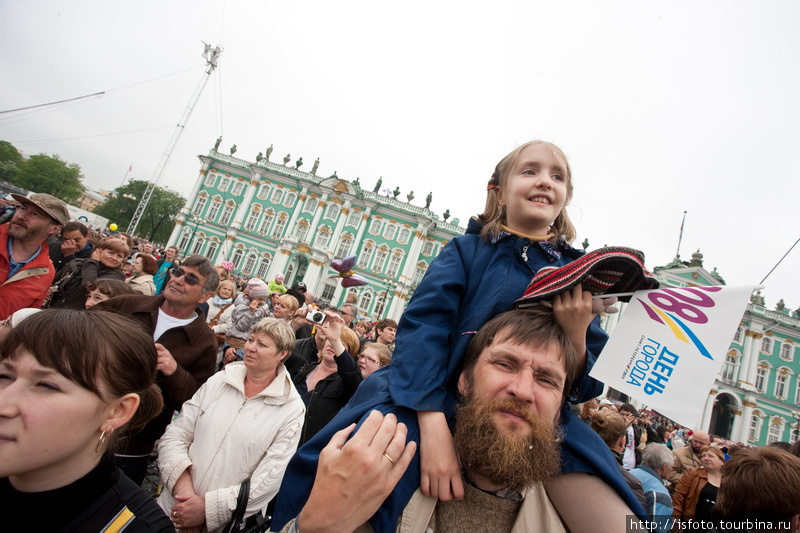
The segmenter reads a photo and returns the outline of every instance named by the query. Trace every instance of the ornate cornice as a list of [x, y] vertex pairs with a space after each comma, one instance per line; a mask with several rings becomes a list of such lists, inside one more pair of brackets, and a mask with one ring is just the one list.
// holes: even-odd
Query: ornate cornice
[[756, 403], [751, 401], [745, 400], [744, 399], [742, 403], [744, 407], [747, 407], [754, 408], [758, 405]]

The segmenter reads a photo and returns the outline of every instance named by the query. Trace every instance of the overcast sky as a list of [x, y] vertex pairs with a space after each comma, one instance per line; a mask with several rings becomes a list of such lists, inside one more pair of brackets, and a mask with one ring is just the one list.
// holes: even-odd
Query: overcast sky
[[[65, 2], [63, 1], [0, 2], [1, 72], [0, 111], [106, 91], [106, 95], [24, 113], [0, 113], [0, 136], [27, 154], [54, 153], [81, 166], [87, 187], [112, 189], [120, 185], [130, 165], [134, 179], [150, 179], [183, 112], [203, 74], [202, 40], [225, 48], [222, 57], [188, 123], [160, 184], [188, 195], [201, 167], [196, 155], [206, 153], [220, 134], [226, 151], [236, 142], [239, 157], [250, 160], [274, 143], [273, 161], [303, 156], [306, 170], [320, 156], [319, 175], [337, 174], [371, 189], [380, 175], [384, 186], [414, 192], [419, 206], [431, 190], [434, 210], [441, 215], [447, 208], [463, 223], [483, 208], [486, 183], [497, 161], [519, 144], [538, 137], [559, 144], [570, 159], [576, 190], [569, 211], [578, 229], [577, 244], [588, 238], [593, 248], [609, 243], [644, 250], [650, 268], [668, 263], [675, 255], [683, 210], [688, 211], [681, 255], [686, 261], [699, 247], [709, 271], [715, 266], [730, 285], [757, 284], [800, 236], [797, 209], [800, 193], [800, 3], [793, 1], [562, 2], [518, 1], [471, 2], [275, 1], [138, 0]], [[781, 297], [792, 310], [800, 307], [800, 246], [768, 278], [764, 294], [771, 309]]]

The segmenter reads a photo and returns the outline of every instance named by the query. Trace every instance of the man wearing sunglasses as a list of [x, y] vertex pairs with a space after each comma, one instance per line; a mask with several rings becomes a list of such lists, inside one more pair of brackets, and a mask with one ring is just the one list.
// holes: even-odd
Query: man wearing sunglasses
[[135, 483], [141, 484], [146, 473], [148, 456], [152, 452], [155, 441], [160, 438], [170, 421], [174, 410], [178, 410], [215, 371], [217, 344], [214, 334], [205, 322], [205, 314], [197, 307], [212, 297], [219, 283], [217, 271], [208, 259], [199, 255], [194, 255], [185, 260], [182, 266], [172, 268], [169, 278], [162, 293], [154, 296], [136, 295], [125, 295], [107, 300], [97, 305], [96, 309], [112, 309], [127, 315], [142, 324], [153, 336], [158, 355], [158, 370], [157, 383], [163, 394], [165, 406], [161, 414], [149, 422], [145, 428], [125, 441], [124, 448], [117, 456], [118, 464]]

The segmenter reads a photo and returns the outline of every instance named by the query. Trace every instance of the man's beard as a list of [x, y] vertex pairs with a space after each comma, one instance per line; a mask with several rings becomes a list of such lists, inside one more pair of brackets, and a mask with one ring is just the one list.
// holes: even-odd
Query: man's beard
[[[558, 474], [560, 470], [560, 453], [553, 422], [542, 419], [532, 413], [526, 405], [511, 399], [500, 400], [482, 399], [470, 394], [457, 410], [454, 440], [463, 467], [493, 484], [507, 489], [519, 491], [536, 483], [541, 482]], [[511, 431], [501, 431], [496, 425], [495, 413], [499, 410], [510, 410], [520, 413], [530, 424], [528, 435], [518, 435]]]
[[47, 236], [48, 230], [47, 226], [37, 229], [31, 229], [30, 226], [25, 226], [24, 223], [16, 221], [12, 219], [8, 224], [8, 232], [11, 237], [22, 242], [43, 242]]

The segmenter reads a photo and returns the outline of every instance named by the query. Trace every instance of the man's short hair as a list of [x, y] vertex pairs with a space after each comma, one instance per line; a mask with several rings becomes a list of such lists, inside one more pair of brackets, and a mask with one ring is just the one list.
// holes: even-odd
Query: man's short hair
[[635, 417], [636, 417], [640, 416], [637, 410], [632, 404], [628, 403], [623, 403], [618, 409], [618, 411], [622, 412], [626, 412], [631, 414]]
[[376, 331], [380, 332], [387, 327], [391, 327], [392, 328], [397, 329], [398, 325], [396, 321], [392, 319], [386, 318], [379, 321], [376, 326]]
[[675, 457], [670, 449], [664, 444], [651, 443], [647, 445], [642, 452], [641, 463], [655, 470], [659, 470], [665, 465], [673, 465]]
[[560, 359], [564, 361], [566, 374], [562, 398], [562, 402], [565, 401], [573, 384], [579, 376], [580, 366], [580, 358], [573, 345], [557, 322], [551, 309], [543, 306], [536, 306], [531, 308], [509, 311], [497, 316], [485, 324], [476, 334], [467, 347], [463, 370], [467, 377], [471, 379], [473, 370], [483, 350], [496, 341], [504, 341], [519, 345], [550, 347], [557, 350]]
[[219, 284], [219, 277], [217, 272], [210, 260], [203, 256], [199, 255], [192, 255], [183, 262], [183, 266], [186, 266], [196, 268], [200, 274], [206, 278], [206, 281], [203, 287], [204, 292], [215, 292]]
[[793, 516], [800, 514], [800, 458], [774, 447], [760, 447], [752, 449], [743, 449], [729, 459], [722, 469], [722, 477], [714, 512], [726, 520], [738, 521], [749, 520], [789, 521]]
[[70, 221], [65, 224], [62, 228], [61, 234], [62, 236], [66, 233], [70, 233], [75, 231], [79, 231], [84, 238], [88, 235], [88, 229], [85, 225], [80, 222], [76, 221]]

